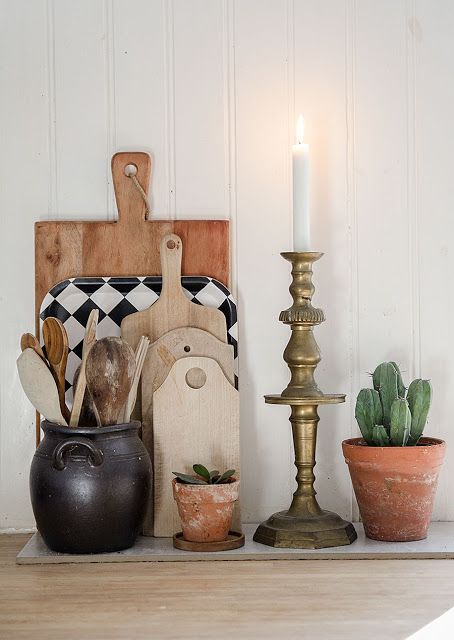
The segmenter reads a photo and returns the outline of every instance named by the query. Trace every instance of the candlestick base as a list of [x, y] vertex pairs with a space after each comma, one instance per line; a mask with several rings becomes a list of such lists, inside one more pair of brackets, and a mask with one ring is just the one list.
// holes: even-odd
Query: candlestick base
[[291, 514], [289, 510], [275, 513], [258, 527], [253, 537], [254, 541], [277, 548], [293, 548], [316, 549], [347, 545], [351, 544], [358, 537], [352, 524], [344, 520], [338, 514], [320, 509], [318, 514], [311, 516], [307, 515], [299, 517]]

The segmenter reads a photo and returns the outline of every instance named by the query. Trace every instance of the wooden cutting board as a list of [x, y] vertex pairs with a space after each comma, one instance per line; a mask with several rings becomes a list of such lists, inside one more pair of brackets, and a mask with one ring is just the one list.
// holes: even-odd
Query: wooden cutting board
[[[182, 265], [182, 274], [187, 275], [209, 275], [226, 285], [230, 286], [230, 255], [229, 224], [228, 220], [146, 220], [146, 206], [132, 179], [125, 175], [125, 167], [131, 164], [137, 167], [136, 178], [147, 194], [151, 172], [151, 160], [148, 154], [141, 152], [121, 152], [113, 156], [111, 166], [118, 213], [118, 221], [40, 221], [35, 224], [35, 331], [39, 338], [39, 312], [44, 296], [58, 283], [68, 278], [79, 276], [102, 276], [106, 274], [113, 276], [161, 275], [159, 249], [162, 236], [173, 232], [183, 239], [186, 249]], [[37, 445], [40, 439], [39, 418], [37, 424]]]
[[[234, 386], [234, 347], [219, 340], [207, 332], [196, 328], [182, 328], [168, 332], [151, 345], [148, 352], [148, 365], [142, 373], [142, 439], [152, 459], [153, 455], [153, 394], [162, 384], [167, 377], [173, 365], [178, 359], [192, 357], [210, 357], [217, 361], [230, 384]], [[143, 529], [143, 535], [154, 535], [153, 514], [153, 496], [151, 494]], [[144, 398], [148, 403], [145, 407]]]
[[[227, 379], [218, 363], [211, 358], [188, 357], [176, 361], [164, 382], [155, 392], [153, 402], [154, 462], [154, 535], [160, 537], [170, 536], [181, 529], [176, 506], [173, 499], [171, 483], [174, 471], [192, 473], [192, 465], [200, 462], [211, 469], [217, 469], [222, 472], [233, 467], [239, 472], [239, 401], [238, 392]], [[239, 530], [241, 521], [238, 503], [235, 512], [233, 528]]]
[[137, 179], [147, 194], [151, 172], [151, 160], [148, 154], [140, 152], [121, 152], [112, 157], [112, 173], [118, 212], [118, 221], [40, 221], [35, 224], [35, 292], [36, 330], [39, 331], [39, 310], [45, 294], [56, 284], [68, 278], [78, 276], [102, 276], [106, 274], [113, 276], [161, 275], [159, 248], [163, 236], [175, 232], [184, 242], [185, 252], [182, 264], [182, 273], [186, 275], [208, 275], [229, 286], [230, 272], [229, 222], [225, 220], [145, 220], [146, 211], [143, 199], [132, 181], [124, 172], [126, 166], [132, 164], [137, 167]]
[[126, 316], [121, 322], [121, 336], [135, 349], [142, 335], [147, 336], [152, 343], [169, 331], [177, 328], [190, 327], [200, 328], [210, 333], [223, 342], [227, 342], [227, 330], [225, 317], [220, 310], [199, 305], [189, 300], [182, 289], [181, 282], [181, 271], [183, 247], [181, 238], [174, 234], [168, 234], [162, 239], [160, 248], [162, 279], [162, 289], [159, 299], [148, 309]]

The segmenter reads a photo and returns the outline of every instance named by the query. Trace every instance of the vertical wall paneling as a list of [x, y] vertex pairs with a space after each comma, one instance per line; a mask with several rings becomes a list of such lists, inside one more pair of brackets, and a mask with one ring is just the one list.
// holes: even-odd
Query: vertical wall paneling
[[22, 392], [14, 362], [19, 354], [20, 331], [34, 331], [33, 222], [41, 216], [47, 217], [49, 196], [48, 98], [47, 47], [47, 9], [45, 0], [38, 0], [32, 3], [22, 0], [13, 3], [0, 0], [0, 85], [3, 89], [0, 104], [0, 142], [2, 150], [0, 161], [0, 267], [2, 275], [0, 302], [0, 326], [2, 341], [0, 364], [0, 529], [19, 529], [34, 526], [28, 495], [28, 472], [34, 448], [35, 413]]
[[234, 0], [223, 0], [223, 48], [224, 102], [225, 186], [225, 205], [224, 209], [230, 220], [231, 256], [231, 278], [233, 295], [237, 298], [237, 272], [238, 268], [237, 261], [237, 194], [236, 185], [237, 171], [236, 162], [237, 158], [236, 149], [236, 91], [235, 68], [235, 40], [234, 19], [235, 4]]
[[406, 38], [407, 18], [405, 2], [390, 0], [378, 3], [371, 0], [362, 0], [356, 4], [355, 93], [355, 156], [359, 283], [359, 335], [361, 384], [370, 382], [367, 374], [381, 361], [391, 359], [400, 363], [405, 376], [409, 375], [413, 348], [411, 290], [408, 194], [407, 51]]
[[[346, 73], [345, 77], [346, 97], [346, 200], [349, 235], [348, 267], [351, 302], [350, 311], [350, 383], [349, 387], [350, 399], [350, 437], [357, 437], [359, 433], [355, 418], [355, 404], [361, 378], [360, 373], [359, 306], [359, 281], [358, 246], [357, 203], [355, 161], [355, 77], [356, 42], [356, 0], [346, 0], [346, 9], [345, 35], [346, 43]], [[359, 520], [359, 511], [351, 488], [352, 504], [352, 517], [355, 521]]]
[[452, 390], [454, 383], [454, 349], [452, 337], [454, 310], [454, 297], [451, 290], [452, 274], [454, 270], [454, 249], [452, 240], [454, 197], [452, 150], [454, 146], [454, 129], [452, 125], [454, 109], [454, 91], [453, 76], [454, 42], [452, 36], [454, 25], [453, 4], [448, 0], [441, 0], [435, 5], [427, 0], [416, 0], [416, 14], [407, 27], [414, 33], [416, 45], [416, 92], [418, 180], [418, 204], [420, 223], [420, 261], [421, 375], [432, 380], [434, 391], [433, 405], [426, 434], [446, 439], [448, 443], [445, 465], [440, 480], [434, 518], [450, 520], [454, 519], [454, 503], [452, 499], [454, 454], [452, 443], [451, 413], [452, 409]]
[[116, 216], [116, 208], [112, 177], [111, 174], [111, 158], [117, 147], [116, 132], [116, 110], [115, 71], [115, 63], [116, 59], [114, 47], [115, 40], [114, 23], [114, 5], [113, 0], [103, 0], [103, 14], [105, 44], [104, 49], [105, 98], [106, 117], [107, 123], [106, 150], [105, 158], [107, 187], [106, 190], [106, 210], [108, 219], [114, 219]]
[[106, 18], [106, 10], [102, 1], [80, 0], [76, 2], [53, 2], [53, 9], [55, 60], [56, 148], [58, 203], [60, 216], [64, 218], [77, 218], [106, 217], [107, 185], [109, 178], [106, 160], [109, 136], [109, 109], [107, 105], [106, 78], [106, 55], [105, 50], [108, 45]]
[[412, 357], [409, 374], [412, 379], [421, 376], [421, 319], [420, 308], [421, 304], [420, 289], [420, 244], [418, 198], [417, 139], [416, 71], [416, 56], [417, 36], [415, 6], [415, 0], [407, 0], [406, 23], [407, 67], [407, 115], [408, 121], [407, 144], [407, 170], [408, 174], [407, 183], [408, 192], [407, 197], [409, 228], [410, 256], [410, 267], [411, 281], [410, 285], [411, 303], [412, 340]]
[[288, 49], [288, 28], [285, 4], [278, 0], [265, 2], [255, 1], [235, 3], [236, 148], [237, 160], [237, 230], [238, 298], [240, 310], [240, 363], [243, 506], [248, 521], [258, 521], [288, 505], [295, 471], [290, 469], [291, 440], [288, 408], [264, 405], [263, 394], [279, 392], [287, 385], [288, 373], [282, 358], [283, 349], [289, 337], [288, 328], [278, 322], [279, 311], [289, 305], [289, 265], [279, 256], [279, 252], [290, 249], [291, 231], [288, 191], [288, 80], [287, 71]]
[[48, 182], [49, 186], [48, 203], [48, 214], [50, 219], [58, 210], [57, 159], [56, 122], [56, 98], [55, 75], [55, 31], [54, 8], [54, 0], [46, 0], [46, 12], [47, 30], [43, 35], [47, 40], [47, 84], [48, 106], [48, 125], [47, 129], [48, 139], [49, 167], [49, 171]]
[[229, 215], [225, 209], [225, 193], [227, 186], [225, 182], [225, 105], [223, 27], [223, 0], [173, 0], [174, 39], [175, 109], [175, 133], [176, 213], [179, 218], [209, 217], [224, 218]]
[[167, 133], [169, 108], [167, 98], [167, 50], [173, 45], [168, 41], [167, 8], [171, 3], [166, 0], [133, 0], [126, 2], [114, 0], [114, 34], [116, 150], [142, 150], [150, 153], [153, 159], [153, 169], [150, 187], [150, 195], [153, 218], [168, 218], [171, 214], [171, 193], [173, 189], [169, 173], [169, 162], [170, 146]]
[[313, 250], [326, 252], [323, 258], [314, 265], [315, 303], [325, 310], [326, 321], [314, 331], [322, 353], [322, 361], [317, 370], [317, 378], [324, 392], [347, 393], [347, 404], [320, 408], [320, 422], [318, 432], [318, 461], [316, 469], [317, 489], [321, 503], [328, 508], [337, 509], [344, 517], [351, 517], [351, 497], [350, 482], [340, 447], [341, 440], [350, 436], [350, 331], [351, 297], [349, 271], [349, 238], [347, 206], [346, 139], [346, 41], [345, 30], [346, 18], [345, 5], [334, 0], [311, 0], [294, 4], [295, 53], [294, 66], [294, 119], [301, 111], [305, 119], [305, 137], [310, 146], [311, 171], [310, 175], [311, 241]]

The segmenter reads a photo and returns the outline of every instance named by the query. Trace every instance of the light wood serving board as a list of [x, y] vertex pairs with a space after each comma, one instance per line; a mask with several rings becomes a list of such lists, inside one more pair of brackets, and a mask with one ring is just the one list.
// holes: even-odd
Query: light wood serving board
[[209, 332], [223, 342], [227, 342], [227, 329], [225, 317], [220, 310], [201, 306], [189, 300], [182, 289], [181, 282], [181, 269], [183, 249], [181, 238], [174, 234], [168, 234], [162, 239], [160, 248], [162, 279], [162, 289], [159, 299], [149, 308], [143, 311], [132, 313], [123, 319], [121, 325], [121, 336], [135, 349], [142, 335], [147, 336], [152, 343], [169, 331], [177, 328], [190, 327], [199, 328]]
[[[155, 392], [153, 402], [154, 462], [154, 535], [158, 537], [170, 536], [181, 529], [177, 510], [172, 493], [172, 471], [191, 473], [193, 463], [200, 463], [222, 472], [233, 467], [239, 473], [239, 401], [238, 392], [228, 380], [217, 362], [211, 358], [188, 357], [176, 361], [164, 382]], [[240, 509], [237, 503], [233, 526], [234, 530], [240, 530]], [[201, 384], [200, 388], [192, 388]]]
[[[147, 357], [148, 363], [142, 374], [142, 438], [152, 460], [153, 458], [153, 394], [163, 383], [175, 362], [181, 358], [196, 357], [209, 357], [214, 359], [220, 366], [229, 383], [234, 386], [234, 347], [219, 340], [207, 332], [200, 329], [187, 327], [170, 331], [165, 334], [150, 346]], [[153, 512], [154, 497], [151, 494], [143, 529], [144, 535], [154, 535]], [[143, 399], [146, 399], [146, 406]]]

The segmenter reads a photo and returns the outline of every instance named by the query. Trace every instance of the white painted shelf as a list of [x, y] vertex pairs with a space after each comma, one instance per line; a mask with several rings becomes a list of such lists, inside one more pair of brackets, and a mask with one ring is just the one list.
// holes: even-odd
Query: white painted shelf
[[454, 522], [433, 522], [426, 540], [404, 543], [391, 543], [374, 541], [366, 538], [361, 524], [355, 523], [358, 539], [350, 545], [317, 550], [272, 548], [252, 541], [252, 537], [257, 525], [244, 525], [243, 529], [246, 536], [245, 546], [235, 550], [219, 552], [190, 552], [174, 549], [170, 538], [139, 537], [135, 545], [131, 548], [120, 552], [89, 555], [77, 555], [56, 553], [48, 549], [38, 532], [31, 538], [17, 556], [16, 560], [18, 564], [50, 564], [73, 563], [112, 562], [200, 561], [253, 560], [303, 560], [316, 559], [325, 560], [348, 559], [400, 559], [413, 558], [417, 559], [454, 558]]

